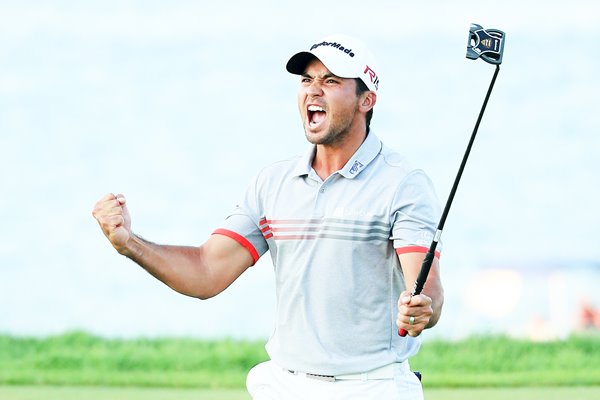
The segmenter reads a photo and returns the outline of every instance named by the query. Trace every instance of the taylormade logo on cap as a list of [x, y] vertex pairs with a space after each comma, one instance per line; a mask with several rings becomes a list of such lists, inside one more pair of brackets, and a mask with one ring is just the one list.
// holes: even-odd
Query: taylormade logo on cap
[[303, 74], [307, 64], [314, 58], [318, 59], [334, 74], [342, 78], [359, 78], [365, 83], [369, 90], [378, 91], [380, 80], [377, 72], [376, 63], [373, 56], [363, 43], [357, 39], [343, 35], [335, 35], [326, 38], [312, 45], [308, 51], [304, 51], [297, 53], [289, 59], [286, 68], [290, 73], [299, 75]]
[[311, 51], [321, 46], [330, 46], [339, 50], [342, 51], [347, 54], [351, 57], [354, 57], [354, 52], [353, 54], [351, 49], [346, 49], [340, 44], [336, 42], [320, 42], [322, 43], [314, 44], [310, 49]]

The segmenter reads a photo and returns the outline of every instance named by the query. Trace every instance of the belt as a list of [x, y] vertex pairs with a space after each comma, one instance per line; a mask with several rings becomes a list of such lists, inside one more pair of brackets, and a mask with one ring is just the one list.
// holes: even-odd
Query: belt
[[393, 363], [362, 373], [335, 375], [323, 375], [287, 370], [287, 372], [295, 375], [318, 380], [333, 382], [339, 380], [380, 380], [393, 379], [398, 366], [402, 366], [409, 369], [407, 361], [400, 363]]

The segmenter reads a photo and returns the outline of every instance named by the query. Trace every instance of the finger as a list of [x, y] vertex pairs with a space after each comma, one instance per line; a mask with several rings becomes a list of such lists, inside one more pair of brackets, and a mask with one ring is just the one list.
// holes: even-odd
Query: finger
[[105, 216], [98, 219], [98, 222], [103, 231], [107, 234], [118, 228], [124, 224], [124, 217], [121, 215], [115, 215], [111, 216]]
[[94, 205], [92, 212], [92, 213], [95, 217], [97, 213], [102, 209], [103, 209], [105, 204], [110, 201], [115, 199], [115, 197], [112, 193], [108, 193], [97, 201]]
[[94, 206], [94, 211], [102, 209], [106, 209], [109, 206], [120, 206], [120, 203], [116, 196], [112, 193], [108, 193], [96, 202]]
[[409, 320], [404, 318], [398, 317], [396, 324], [399, 329], [400, 336], [404, 336], [408, 335], [414, 337], [418, 336], [424, 329], [424, 324], [416, 319], [412, 325]]
[[412, 337], [416, 337], [420, 335], [422, 333], [422, 329], [409, 329], [408, 331], [408, 335]]
[[427, 307], [431, 305], [433, 300], [429, 297], [421, 293], [421, 294], [413, 296], [412, 297], [409, 304], [412, 307]]
[[426, 326], [429, 322], [429, 316], [425, 315], [420, 315], [411, 317], [399, 316], [396, 322], [399, 328], [407, 332], [411, 336], [418, 336], [424, 330]]
[[108, 225], [114, 228], [117, 228], [123, 225], [124, 223], [124, 217], [121, 215], [115, 215], [107, 218], [106, 221]]
[[117, 215], [123, 215], [123, 207], [119, 205], [116, 200], [110, 200], [101, 204], [97, 204], [92, 213], [92, 214], [97, 220], [101, 220], [104, 218]]
[[97, 202], [95, 206], [95, 210], [101, 210], [108, 211], [115, 208], [120, 209], [121, 207], [125, 207], [126, 201], [125, 196], [122, 194], [115, 195], [111, 193], [109, 193]]
[[98, 203], [104, 202], [108, 201], [113, 200], [117, 197], [111, 192], [112, 193], [108, 193], [100, 199], [99, 198]]
[[119, 194], [117, 196], [117, 201], [120, 206], [123, 212], [123, 215], [129, 215], [129, 212], [127, 207], [125, 195]]

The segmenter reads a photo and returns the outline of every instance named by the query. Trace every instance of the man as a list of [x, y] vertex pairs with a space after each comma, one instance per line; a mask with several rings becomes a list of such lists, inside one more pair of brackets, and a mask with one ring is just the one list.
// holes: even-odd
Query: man
[[[215, 296], [227, 287], [268, 250], [271, 254], [276, 275], [277, 305], [275, 330], [266, 347], [271, 360], [252, 368], [246, 385], [254, 399], [422, 399], [420, 380], [409, 370], [408, 358], [417, 353], [420, 343], [418, 335], [438, 322], [443, 301], [437, 254], [422, 295], [411, 296], [406, 289], [412, 287], [434, 232], [440, 211], [430, 181], [421, 170], [411, 168], [403, 157], [382, 145], [369, 126], [380, 82], [372, 56], [362, 43], [351, 37], [335, 36], [316, 43], [309, 50], [297, 53], [287, 62], [287, 71], [300, 76], [298, 104], [307, 140], [314, 146], [304, 156], [272, 164], [258, 174], [233, 212], [204, 244], [198, 247], [165, 246], [148, 242], [131, 232], [131, 223], [124, 195], [106, 195], [95, 206], [93, 213], [104, 233], [119, 253], [130, 258], [176, 291], [203, 299]], [[398, 336], [398, 328], [408, 330], [408, 337]]]

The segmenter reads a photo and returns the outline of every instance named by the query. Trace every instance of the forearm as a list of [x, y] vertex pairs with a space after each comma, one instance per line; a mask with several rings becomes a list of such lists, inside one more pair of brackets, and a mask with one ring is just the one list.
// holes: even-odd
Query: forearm
[[444, 300], [444, 293], [443, 288], [438, 278], [435, 282], [426, 283], [426, 284], [422, 292], [433, 300], [431, 305], [433, 312], [430, 319], [428, 323], [424, 328], [427, 329], [434, 327], [438, 322], [441, 316]]
[[174, 290], [185, 295], [206, 299], [213, 296], [219, 292], [210, 273], [210, 269], [204, 262], [201, 247], [161, 245], [153, 243], [133, 234], [128, 241], [125, 248], [119, 249], [119, 253], [131, 259], [152, 275]]
[[133, 260], [152, 275], [180, 293], [190, 296], [205, 299], [216, 295], [226, 288], [250, 266], [256, 261], [246, 248], [233, 239], [222, 235], [213, 235], [200, 247], [160, 245], [147, 241], [131, 232], [131, 218], [123, 194], [116, 195], [109, 193], [101, 198], [95, 205], [92, 214], [99, 224], [105, 236], [119, 253]]
[[122, 254], [133, 260], [155, 277], [176, 291], [189, 296], [205, 299], [215, 296], [224, 290], [254, 263], [252, 256], [245, 248], [229, 237], [218, 235], [213, 235], [200, 247], [160, 245], [147, 241], [136, 235], [132, 235], [125, 248], [117, 250]]
[[[441, 283], [439, 267], [439, 260], [435, 257], [430, 269], [422, 291], [419, 295], [411, 296], [409, 289], [402, 293], [398, 306], [398, 315], [397, 324], [399, 329], [405, 330], [412, 336], [416, 336], [420, 334], [423, 329], [431, 328], [436, 325], [441, 315], [444, 300], [442, 283]], [[406, 253], [400, 255], [400, 261], [404, 276], [406, 288], [412, 288], [420, 271], [424, 258], [424, 254], [420, 253]]]
[[431, 298], [431, 302], [432, 314], [428, 323], [425, 327], [427, 329], [436, 325], [441, 316], [444, 300], [444, 292], [440, 274], [439, 261], [436, 257], [433, 264], [427, 279], [425, 282], [422, 293]]

